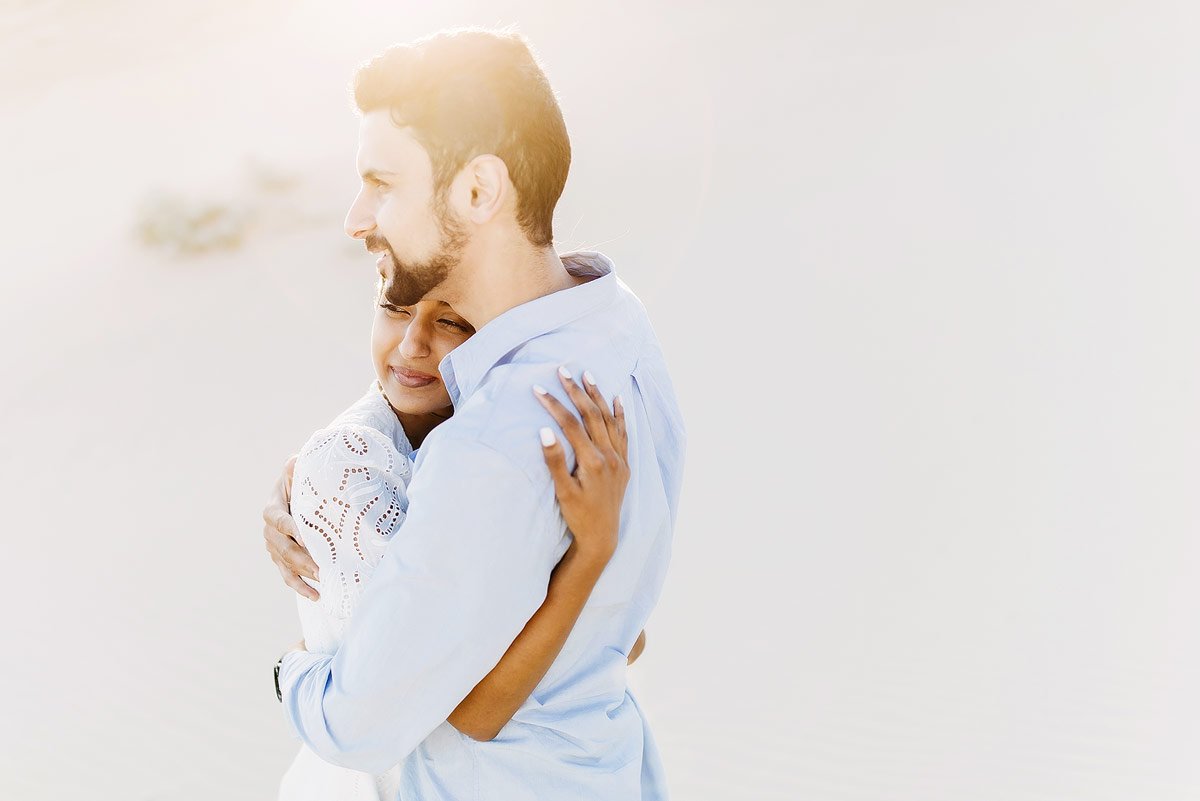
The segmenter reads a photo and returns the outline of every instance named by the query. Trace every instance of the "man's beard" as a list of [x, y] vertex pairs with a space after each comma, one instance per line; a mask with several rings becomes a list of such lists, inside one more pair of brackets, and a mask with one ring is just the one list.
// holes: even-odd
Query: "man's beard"
[[392, 260], [391, 280], [387, 281], [383, 289], [383, 295], [387, 302], [399, 306], [413, 306], [426, 297], [431, 291], [444, 282], [461, 262], [468, 236], [461, 222], [453, 218], [443, 202], [438, 202], [434, 208], [440, 235], [438, 247], [431, 257], [422, 261], [401, 261], [384, 237], [372, 234], [365, 239], [368, 250], [384, 249]]

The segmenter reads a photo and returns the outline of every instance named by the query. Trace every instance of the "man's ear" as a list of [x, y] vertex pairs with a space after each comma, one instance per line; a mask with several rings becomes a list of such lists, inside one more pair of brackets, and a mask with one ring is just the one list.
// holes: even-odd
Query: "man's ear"
[[512, 186], [505, 161], [494, 155], [486, 154], [475, 157], [459, 172], [463, 182], [459, 196], [460, 214], [478, 225], [486, 223], [495, 217], [507, 201], [512, 191]]

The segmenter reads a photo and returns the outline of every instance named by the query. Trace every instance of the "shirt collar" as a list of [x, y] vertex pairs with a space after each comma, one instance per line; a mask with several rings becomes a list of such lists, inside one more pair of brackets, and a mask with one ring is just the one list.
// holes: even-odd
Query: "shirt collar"
[[450, 352], [438, 367], [455, 408], [477, 389], [486, 373], [509, 353], [534, 338], [567, 325], [615, 298], [617, 291], [617, 283], [611, 260], [602, 254], [592, 251], [578, 251], [561, 254], [561, 259], [567, 271], [573, 276], [596, 276], [592, 281], [543, 296], [508, 310], [487, 323], [470, 338]]

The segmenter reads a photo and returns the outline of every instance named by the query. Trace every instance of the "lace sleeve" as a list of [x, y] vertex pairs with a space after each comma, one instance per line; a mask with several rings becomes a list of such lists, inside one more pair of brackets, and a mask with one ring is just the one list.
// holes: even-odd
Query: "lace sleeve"
[[321, 605], [332, 618], [344, 621], [349, 618], [367, 580], [382, 557], [387, 543], [407, 515], [407, 485], [411, 478], [411, 462], [384, 433], [368, 426], [344, 423], [317, 432], [300, 452], [293, 475], [292, 513], [304, 543], [319, 568]]

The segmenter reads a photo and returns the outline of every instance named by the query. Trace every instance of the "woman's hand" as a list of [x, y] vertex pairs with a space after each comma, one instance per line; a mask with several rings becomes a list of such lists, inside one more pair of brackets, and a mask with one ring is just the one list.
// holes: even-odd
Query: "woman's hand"
[[627, 457], [627, 434], [624, 410], [619, 397], [615, 398], [611, 413], [590, 372], [583, 372], [584, 388], [579, 387], [565, 368], [559, 368], [559, 379], [583, 419], [581, 423], [563, 404], [541, 387], [534, 387], [536, 396], [558, 424], [575, 453], [576, 466], [573, 472], [568, 470], [564, 447], [551, 428], [540, 429], [544, 456], [554, 482], [562, 515], [574, 537], [571, 547], [606, 564], [616, 550], [621, 504], [630, 475]]

